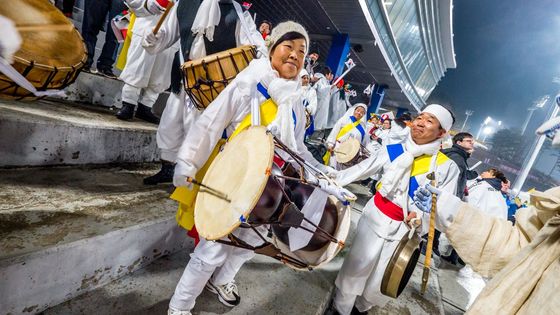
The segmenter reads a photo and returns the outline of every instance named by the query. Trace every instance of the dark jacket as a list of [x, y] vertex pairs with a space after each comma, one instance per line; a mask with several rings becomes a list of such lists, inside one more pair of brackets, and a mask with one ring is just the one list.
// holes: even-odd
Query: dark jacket
[[456, 163], [460, 170], [458, 181], [456, 196], [462, 199], [464, 195], [464, 191], [466, 186], [467, 179], [471, 180], [477, 177], [478, 175], [476, 171], [470, 171], [468, 165], [467, 160], [470, 156], [470, 154], [457, 144], [453, 144], [451, 148], [440, 150], [444, 154]]

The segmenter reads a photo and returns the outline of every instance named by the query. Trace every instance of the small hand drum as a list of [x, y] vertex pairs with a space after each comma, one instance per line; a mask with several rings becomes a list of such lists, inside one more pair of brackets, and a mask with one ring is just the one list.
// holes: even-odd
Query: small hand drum
[[[69, 20], [54, 6], [49, 1], [41, 0], [4, 0], [0, 6], [0, 14], [14, 21], [22, 39], [22, 45], [19, 51], [15, 53], [13, 67], [25, 77], [37, 90], [42, 91], [49, 89], [62, 89], [74, 82], [87, 59], [86, 49], [82, 37]], [[32, 93], [24, 89], [0, 72], [0, 96], [21, 99], [25, 98], [37, 99]]]
[[336, 158], [336, 162], [340, 165], [340, 168], [344, 169], [352, 166], [357, 164], [367, 158], [369, 154], [365, 148], [363, 147], [358, 139], [350, 137], [346, 140], [335, 146], [334, 153]]
[[194, 106], [201, 110], [207, 107], [230, 82], [256, 57], [256, 50], [254, 46], [241, 46], [204, 57], [200, 59], [189, 61], [183, 64], [182, 69], [185, 81], [185, 89]]

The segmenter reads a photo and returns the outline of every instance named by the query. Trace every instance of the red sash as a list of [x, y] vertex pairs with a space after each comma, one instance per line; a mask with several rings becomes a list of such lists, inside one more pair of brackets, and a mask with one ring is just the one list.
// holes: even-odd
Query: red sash
[[398, 221], [404, 221], [403, 209], [386, 198], [382, 196], [379, 192], [376, 192], [375, 196], [373, 197], [375, 206], [384, 214], [393, 220]]

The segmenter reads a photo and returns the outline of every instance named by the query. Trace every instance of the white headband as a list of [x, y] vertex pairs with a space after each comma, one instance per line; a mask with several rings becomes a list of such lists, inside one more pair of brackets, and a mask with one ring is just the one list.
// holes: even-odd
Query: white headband
[[451, 128], [453, 124], [453, 118], [449, 110], [438, 104], [430, 104], [420, 113], [429, 113], [435, 116], [438, 120], [441, 126], [444, 130], [449, 131]]

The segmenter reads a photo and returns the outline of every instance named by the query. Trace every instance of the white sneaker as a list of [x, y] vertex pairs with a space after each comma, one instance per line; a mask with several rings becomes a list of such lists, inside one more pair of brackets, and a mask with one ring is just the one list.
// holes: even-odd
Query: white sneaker
[[206, 285], [206, 289], [218, 295], [219, 301], [223, 304], [230, 307], [234, 307], [240, 303], [240, 295], [239, 297], [237, 286], [234, 280], [224, 285], [215, 285], [210, 279]]
[[170, 307], [168, 310], [167, 314], [170, 315], [191, 315], [193, 314], [189, 311], [179, 310], [174, 309]]

